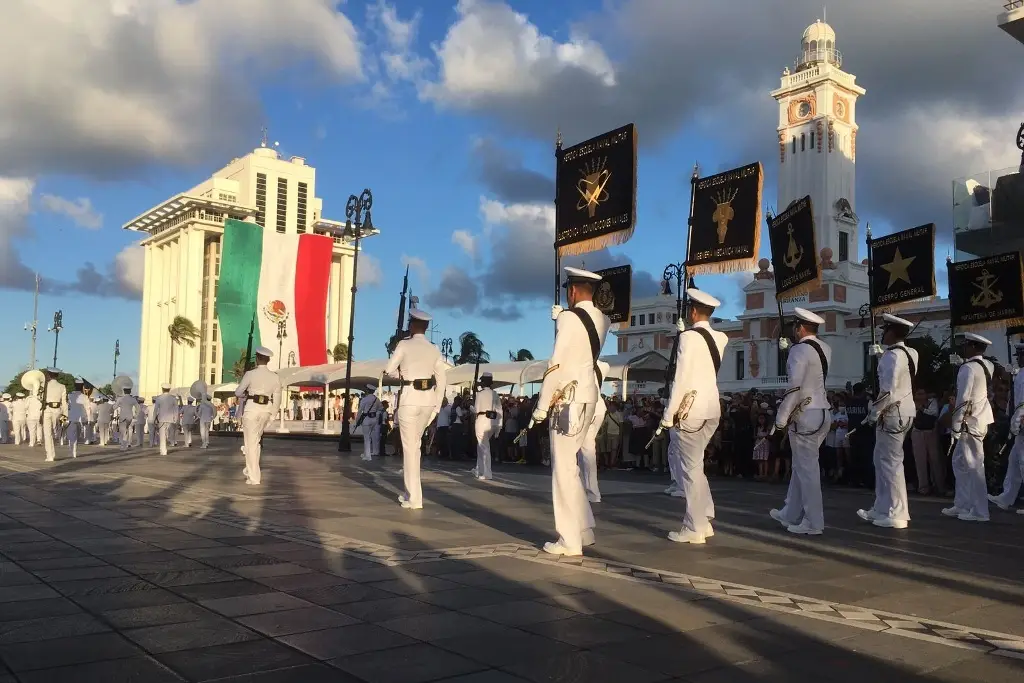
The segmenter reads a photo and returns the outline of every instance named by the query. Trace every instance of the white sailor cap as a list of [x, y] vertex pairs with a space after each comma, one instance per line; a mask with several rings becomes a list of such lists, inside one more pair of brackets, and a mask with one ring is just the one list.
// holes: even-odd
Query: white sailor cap
[[58, 368], [54, 367], [50, 367], [44, 368], [43, 372], [53, 374], [60, 374], [61, 372], [62, 371]]
[[986, 338], [971, 332], [967, 332], [963, 334], [965, 341], [981, 344], [986, 346], [991, 345], [992, 342]]
[[84, 378], [80, 377], [75, 377], [74, 379], [74, 383], [77, 384], [84, 384], [85, 382]]
[[170, 391], [172, 387], [169, 383], [162, 383], [161, 385], [161, 389], [166, 392], [166, 391]]
[[187, 403], [191, 405], [194, 401], [194, 397], [193, 399], [190, 395], [187, 400]]
[[563, 267], [566, 274], [566, 281], [563, 286], [567, 286], [574, 282], [587, 282], [594, 283], [599, 282], [603, 279], [601, 275], [593, 272], [578, 268], [570, 267]]
[[803, 308], [798, 307], [794, 309], [794, 315], [798, 320], [812, 324], [819, 325], [824, 324], [824, 319], [816, 314]]
[[432, 316], [428, 313], [418, 308], [410, 308], [409, 313], [410, 319], [414, 319], [419, 320], [425, 322], [429, 322], [432, 320]]
[[883, 313], [882, 320], [883, 326], [900, 326], [909, 328], [913, 328], [914, 324], [908, 320], [888, 313]]
[[695, 288], [688, 288], [686, 291], [688, 298], [699, 304], [712, 308], [717, 308], [722, 305], [719, 300], [707, 293]]
[[11, 395], [8, 393], [3, 393], [2, 396], [0, 396], [3, 400], [7, 400], [11, 399]]
[[271, 358], [273, 356], [273, 352], [268, 348], [264, 346], [258, 346], [253, 349], [254, 354], [267, 358]]
[[17, 392], [16, 397], [18, 398], [22, 398], [26, 397], [26, 394], [23, 392]]
[[375, 392], [377, 389], [377, 385], [371, 384], [366, 384], [366, 389], [371, 392]]

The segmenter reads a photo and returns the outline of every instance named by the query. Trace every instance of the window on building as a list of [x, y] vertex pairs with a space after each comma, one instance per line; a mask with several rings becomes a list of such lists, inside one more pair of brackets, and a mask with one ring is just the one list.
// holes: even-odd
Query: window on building
[[296, 232], [301, 234], [306, 232], [307, 224], [306, 225], [307, 213], [307, 183], [299, 182], [297, 186], [297, 203], [296, 226]]
[[739, 349], [736, 353], [736, 380], [741, 380], [745, 379], [745, 366], [744, 351]]
[[256, 223], [262, 227], [265, 227], [266, 219], [267, 183], [267, 179], [266, 174], [258, 173], [256, 183]]
[[632, 315], [630, 321], [630, 326], [636, 326], [637, 322], [636, 319], [636, 315]]
[[796, 154], [797, 148], [796, 150], [797, 142], [796, 136], [793, 136], [792, 141], [792, 152]]
[[806, 134], [801, 134], [801, 139], [800, 137], [801, 145], [801, 151], [806, 151]]
[[843, 262], [849, 260], [849, 233], [842, 231], [839, 232], [838, 253], [838, 261]]
[[810, 145], [812, 149], [813, 150], [815, 146], [815, 133], [813, 130], [810, 134]]
[[287, 179], [283, 178], [278, 178], [277, 185], [276, 210], [276, 232], [281, 233], [286, 232], [287, 200]]
[[865, 378], [871, 374], [871, 357], [869, 353], [870, 341], [866, 341], [862, 343], [862, 348], [863, 366], [862, 373]]

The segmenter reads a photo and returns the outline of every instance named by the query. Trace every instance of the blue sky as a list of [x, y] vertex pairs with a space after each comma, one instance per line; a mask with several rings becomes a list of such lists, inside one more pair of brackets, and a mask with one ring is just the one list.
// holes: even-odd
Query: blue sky
[[[140, 304], [113, 263], [139, 237], [119, 227], [150, 206], [199, 182], [228, 160], [258, 145], [263, 124], [286, 155], [301, 155], [316, 168], [325, 217], [343, 219], [346, 197], [369, 186], [374, 194], [374, 221], [383, 234], [365, 242], [365, 281], [358, 298], [355, 356], [379, 357], [393, 329], [402, 273], [412, 261], [411, 284], [423, 307], [434, 313], [440, 338], [475, 330], [497, 361], [523, 346], [542, 358], [551, 348], [550, 298], [553, 252], [519, 247], [506, 236], [537, 229], [529, 217], [550, 209], [543, 176], [554, 177], [554, 128], [562, 126], [568, 144], [635, 120], [641, 138], [637, 233], [611, 256], [659, 278], [666, 263], [684, 260], [690, 169], [699, 160], [704, 174], [759, 160], [766, 166], [765, 202], [775, 205], [776, 110], [768, 92], [797, 51], [801, 30], [819, 16], [811, 3], [800, 2], [765, 21], [713, 40], [699, 27], [720, 24], [722, 8], [713, 2], [487, 2], [479, 0], [386, 3], [295, 1], [322, 27], [324, 8], [342, 19], [312, 38], [274, 14], [274, 3], [259, 1], [268, 16], [245, 30], [272, 32], [278, 49], [266, 65], [255, 48], [228, 71], [215, 54], [198, 83], [219, 85], [227, 91], [224, 103], [192, 104], [174, 123], [187, 158], [128, 125], [123, 144], [90, 143], [97, 126], [30, 121], [30, 143], [0, 136], [0, 153], [28, 160], [0, 165], [0, 178], [27, 178], [32, 184], [29, 213], [22, 215], [0, 196], [0, 266], [12, 272], [16, 261], [62, 287], [39, 296], [38, 363], [52, 361], [53, 335], [46, 332], [55, 310], [63, 310], [59, 365], [99, 382], [111, 379], [114, 341], [120, 339], [119, 369], [134, 373], [138, 362]], [[860, 111], [858, 212], [878, 233], [931, 221], [948, 230], [948, 179], [979, 169], [1016, 163], [1008, 151], [1016, 95], [1001, 93], [986, 113], [978, 113], [969, 85], [941, 86], [939, 75], [919, 72], [913, 87], [900, 88], [885, 38], [870, 28], [873, 0], [828, 9], [851, 71], [868, 90]], [[964, 32], [989, 61], [1021, 48], [999, 32], [993, 19], [938, 0], [930, 20], [901, 27], [917, 36]], [[0, 378], [9, 377], [27, 364], [33, 297], [20, 281], [0, 289], [8, 312], [0, 322]], [[727, 316], [740, 312], [739, 278], [705, 277], [700, 285], [723, 298]], [[135, 74], [93, 73], [115, 91], [122, 87], [124, 107], [141, 95]], [[357, 39], [358, 69], [336, 46], [347, 30], [346, 17]], [[0, 25], [13, 26], [19, 12], [34, 11], [18, 2], [0, 9]], [[186, 10], [215, 20], [219, 10], [208, 0], [195, 0]], [[101, 284], [83, 285], [75, 272], [93, 263]], [[933, 107], [927, 135], [913, 124], [924, 107]], [[50, 150], [72, 132], [83, 150]], [[0, 105], [0, 132], [19, 115]], [[140, 4], [171, 12], [173, 0], [146, 0]], [[942, 64], [938, 57], [920, 54], [917, 65]], [[69, 0], [73, 11], [87, 12], [95, 5]], [[712, 59], [716, 43], [728, 56]], [[889, 191], [895, 181], [905, 186], [897, 195]], [[187, 89], [160, 97], [189, 97]]]

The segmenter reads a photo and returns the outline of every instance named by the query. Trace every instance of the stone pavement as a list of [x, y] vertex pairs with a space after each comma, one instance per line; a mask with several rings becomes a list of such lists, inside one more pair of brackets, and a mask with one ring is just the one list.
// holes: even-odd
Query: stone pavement
[[367, 465], [354, 456], [338, 457], [331, 443], [266, 440], [262, 487], [244, 486], [237, 440], [225, 437], [208, 451], [180, 448], [161, 458], [153, 448], [127, 452], [83, 446], [78, 459], [44, 463], [42, 450], [0, 445], [0, 683], [162, 681], [445, 683], [820, 681], [1014, 681], [1024, 681], [1024, 519], [994, 510], [992, 523], [974, 525], [940, 517], [941, 500], [913, 498], [911, 528], [898, 532], [861, 524], [853, 512], [868, 503], [866, 491], [825, 490], [827, 534], [812, 539], [785, 534], [766, 514], [785, 495], [782, 487], [731, 480], [712, 482], [717, 504], [716, 534], [705, 546], [680, 546], [664, 539], [679, 524], [683, 502], [660, 493], [667, 482], [649, 475], [613, 472], [602, 479], [604, 501], [595, 507], [599, 542], [581, 558], [554, 558], [537, 550], [553, 533], [546, 470], [502, 467], [495, 482], [479, 483], [448, 462], [424, 472], [425, 508], [403, 511], [395, 501], [402, 481], [393, 458]]

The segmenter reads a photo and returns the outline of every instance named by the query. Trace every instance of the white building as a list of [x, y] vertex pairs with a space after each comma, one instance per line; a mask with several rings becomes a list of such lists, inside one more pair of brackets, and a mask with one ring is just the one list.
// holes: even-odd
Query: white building
[[[322, 217], [322, 200], [315, 195], [315, 169], [298, 156], [286, 160], [265, 144], [244, 157], [234, 159], [204, 182], [153, 207], [125, 224], [122, 228], [149, 234], [141, 243], [145, 251], [145, 271], [142, 310], [138, 394], [145, 396], [155, 395], [164, 381], [185, 388], [200, 377], [211, 385], [231, 380], [229, 359], [227, 373], [223, 369], [215, 307], [224, 221], [228, 218], [249, 220], [282, 233], [305, 233], [332, 234], [344, 225]], [[347, 340], [350, 304], [351, 270], [354, 248], [348, 241], [336, 236], [328, 296], [326, 349]], [[200, 339], [194, 348], [183, 345], [174, 348], [173, 377], [168, 326], [178, 314], [190, 319], [200, 331]]]
[[1015, 39], [1024, 44], [1024, 0], [1008, 0], [1004, 5], [1004, 12], [1000, 13], [997, 20], [1000, 27]]

